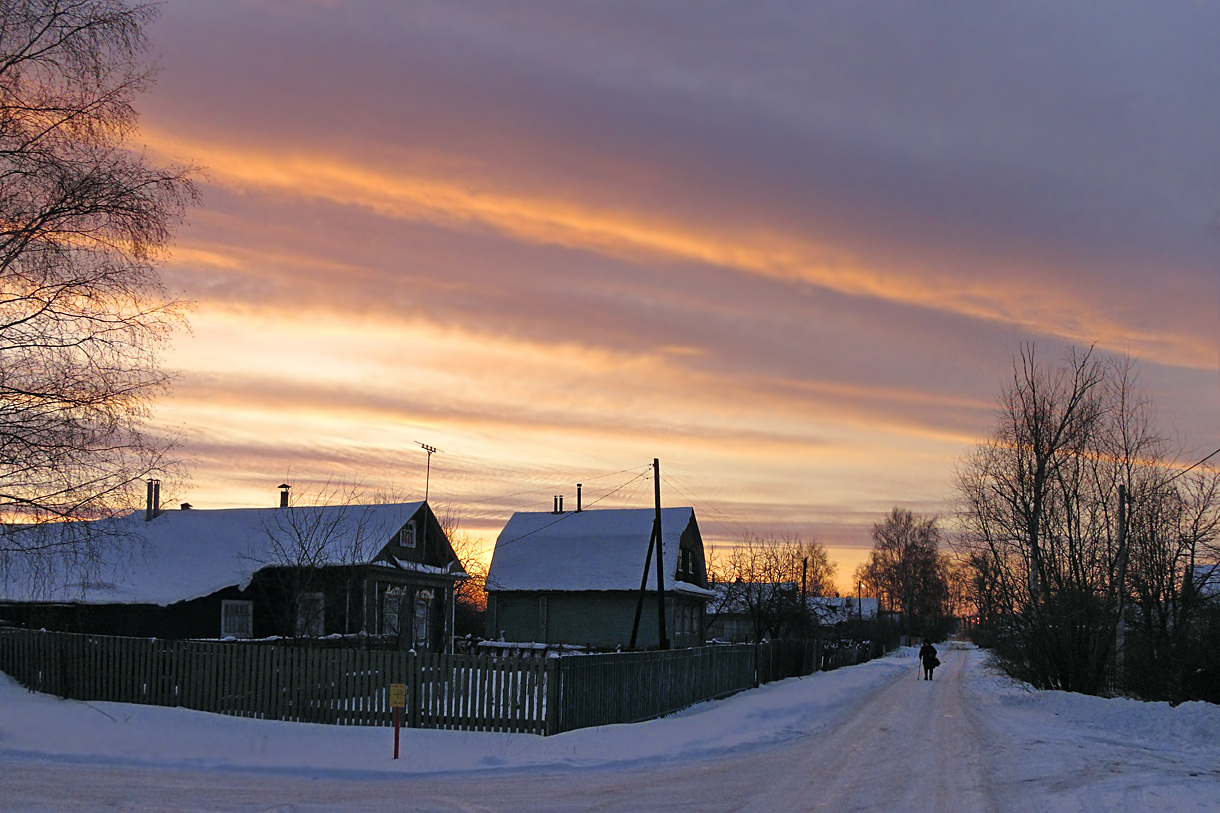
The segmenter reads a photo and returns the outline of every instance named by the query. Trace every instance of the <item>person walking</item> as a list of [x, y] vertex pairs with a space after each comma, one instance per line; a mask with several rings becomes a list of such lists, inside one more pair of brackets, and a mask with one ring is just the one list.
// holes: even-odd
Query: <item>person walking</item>
[[930, 639], [925, 638], [923, 645], [919, 651], [919, 656], [923, 669], [923, 679], [929, 680], [933, 680], [933, 670], [940, 663], [937, 657], [937, 651], [932, 645]]

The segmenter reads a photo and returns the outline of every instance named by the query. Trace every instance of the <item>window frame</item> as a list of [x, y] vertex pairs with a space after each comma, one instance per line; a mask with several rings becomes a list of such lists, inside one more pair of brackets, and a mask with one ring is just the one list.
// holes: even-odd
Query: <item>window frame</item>
[[296, 628], [296, 637], [304, 637], [319, 638], [325, 636], [325, 593], [312, 591], [300, 594], [297, 599]]
[[[249, 600], [234, 600], [226, 599], [221, 601], [220, 638], [249, 639], [253, 638], [253, 626], [254, 602]], [[245, 622], [243, 630], [239, 631], [235, 630], [232, 623], [235, 617], [239, 617]]]

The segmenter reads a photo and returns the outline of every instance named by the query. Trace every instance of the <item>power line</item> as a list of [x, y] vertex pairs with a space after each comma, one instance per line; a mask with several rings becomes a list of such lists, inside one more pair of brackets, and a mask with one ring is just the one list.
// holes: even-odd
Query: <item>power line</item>
[[1182, 476], [1206, 462], [1220, 453], [1220, 448], [1210, 454], [1166, 480], [1162, 485], [1167, 485]]
[[706, 511], [710, 515], [725, 524], [735, 526], [742, 533], [748, 533], [750, 529], [733, 519], [723, 512], [713, 508], [710, 504], [700, 500], [680, 485], [671, 475], [663, 474], [662, 480], [679, 492], [686, 498], [691, 501], [692, 505]]
[[590, 503], [590, 505], [594, 505], [626, 487], [627, 486], [637, 482], [647, 476], [649, 470], [645, 470], [629, 481], [623, 484]]
[[[544, 491], [553, 488], [553, 486], [541, 486], [538, 488], [526, 490], [503, 495], [494, 496], [477, 500], [466, 500], [465, 504], [478, 504], [508, 499], [512, 497], [520, 496]], [[637, 466], [623, 470], [578, 478], [582, 482], [586, 483], [630, 472], [637, 471]]]
[[[497, 544], [497, 549], [502, 548], [520, 541], [540, 532], [576, 515], [579, 512], [565, 512], [557, 515], [556, 519], [519, 536]], [[648, 471], [646, 470], [630, 480], [624, 483], [589, 504], [594, 505], [647, 475]]]

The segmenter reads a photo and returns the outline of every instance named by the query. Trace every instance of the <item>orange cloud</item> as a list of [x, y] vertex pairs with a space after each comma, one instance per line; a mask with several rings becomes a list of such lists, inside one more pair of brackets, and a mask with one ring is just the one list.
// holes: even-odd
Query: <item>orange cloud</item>
[[243, 330], [248, 318], [213, 309], [198, 314], [194, 339], [181, 342], [171, 360], [185, 372], [176, 392], [158, 411], [161, 421], [190, 428], [188, 445], [218, 462], [205, 462], [201, 471], [251, 471], [274, 477], [294, 466], [314, 474], [334, 472], [383, 484], [398, 479], [418, 439], [447, 450], [446, 466], [466, 458], [459, 492], [467, 499], [475, 489], [518, 491], [520, 460], [532, 468], [569, 470], [596, 461], [595, 468], [659, 456], [695, 473], [705, 485], [721, 480], [727, 495], [803, 505], [806, 527], [815, 505], [869, 501], [859, 495], [891, 490], [907, 498], [936, 499], [940, 484], [922, 478], [916, 495], [905, 482], [912, 468], [944, 472], [965, 443], [955, 433], [921, 425], [908, 414], [913, 405], [929, 403], [936, 412], [973, 405], [877, 387], [807, 385], [779, 378], [745, 377], [726, 388], [721, 374], [683, 367], [688, 356], [664, 351], [637, 353], [501, 338], [492, 345], [476, 331], [427, 324], [262, 314], [257, 331]]
[[206, 164], [210, 182], [238, 191], [312, 199], [368, 209], [385, 218], [457, 228], [487, 228], [525, 242], [566, 247], [644, 262], [696, 262], [802, 285], [812, 285], [846, 295], [869, 298], [1015, 326], [1031, 332], [1122, 351], [1178, 366], [1208, 368], [1214, 364], [1214, 348], [1200, 335], [1141, 332], [1095, 311], [1084, 310], [1062, 290], [1030, 288], [1024, 280], [1009, 282], [992, 275], [977, 281], [967, 272], [913, 273], [908, 269], [885, 270], [867, 266], [850, 252], [801, 238], [746, 227], [730, 232], [666, 219], [654, 212], [617, 210], [585, 204], [555, 195], [526, 195], [498, 189], [493, 178], [481, 173], [477, 182], [457, 174], [433, 177], [424, 173], [366, 167], [323, 154], [277, 153], [199, 142], [160, 132], [145, 134], [160, 152]]

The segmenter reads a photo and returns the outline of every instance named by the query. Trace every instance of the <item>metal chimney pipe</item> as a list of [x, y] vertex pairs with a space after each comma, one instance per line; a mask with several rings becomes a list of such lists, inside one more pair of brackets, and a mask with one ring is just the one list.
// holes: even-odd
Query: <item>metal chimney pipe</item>
[[578, 483], [577, 486], [577, 499], [576, 512], [582, 512], [582, 484]]
[[559, 505], [558, 501], [559, 499], [557, 494], [553, 498], [553, 513], [557, 514], [559, 511], [558, 505]]
[[150, 478], [147, 482], [146, 504], [145, 521], [148, 522], [153, 518], [153, 501], [154, 481]]
[[154, 480], [153, 483], [152, 508], [152, 515], [154, 518], [159, 515], [161, 511], [160, 506], [160, 480]]
[[563, 496], [559, 494], [558, 499], [558, 506], [557, 513], [563, 513]]

